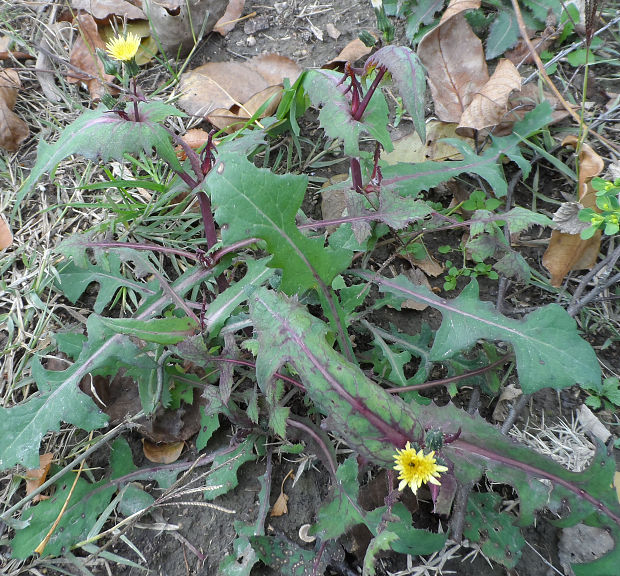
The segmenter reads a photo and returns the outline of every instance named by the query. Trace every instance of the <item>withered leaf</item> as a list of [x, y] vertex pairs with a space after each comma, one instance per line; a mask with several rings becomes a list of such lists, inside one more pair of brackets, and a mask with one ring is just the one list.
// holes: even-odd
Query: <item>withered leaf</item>
[[278, 517], [288, 513], [288, 509], [287, 504], [289, 497], [283, 492], [281, 492], [273, 506], [270, 515], [272, 517]]
[[[585, 240], [578, 234], [569, 234], [553, 230], [549, 245], [543, 256], [543, 264], [551, 274], [551, 284], [556, 287], [561, 285], [564, 278], [569, 271], [587, 269], [591, 268], [596, 262], [600, 248], [601, 230], [597, 231], [591, 238]], [[582, 144], [578, 159], [579, 165], [578, 200], [583, 207], [597, 210], [595, 190], [591, 187], [591, 180], [603, 170], [604, 163], [601, 157], [587, 144]], [[563, 146], [576, 147], [577, 139], [573, 134], [563, 140]]]
[[509, 97], [512, 92], [521, 88], [521, 76], [513, 63], [506, 59], [501, 59], [494, 72], [488, 81], [473, 98], [470, 104], [463, 113], [460, 120], [459, 128], [471, 128], [477, 130], [481, 130], [485, 128], [498, 125], [505, 117]]
[[139, 6], [142, 2], [131, 2], [127, 0], [71, 0], [72, 7], [77, 10], [83, 10], [91, 15], [98, 20], [104, 20], [112, 16], [119, 16], [130, 20], [137, 19], [146, 19], [146, 16]]
[[439, 119], [445, 122], [459, 122], [464, 111], [470, 104], [475, 96], [487, 82], [489, 78], [482, 43], [473, 31], [462, 13], [446, 18], [447, 11], [439, 26], [426, 34], [419, 44], [418, 55], [426, 69], [436, 113]]
[[76, 19], [80, 34], [73, 47], [70, 56], [70, 63], [80, 71], [70, 71], [67, 80], [71, 83], [84, 82], [93, 100], [98, 101], [107, 92], [103, 82], [112, 82], [114, 77], [105, 73], [101, 62], [97, 56], [96, 49], [105, 50], [105, 44], [99, 33], [97, 24], [90, 14], [79, 14]]
[[[40, 461], [39, 468], [27, 470], [25, 475], [26, 481], [26, 494], [28, 495], [41, 486], [46, 480], [54, 455], [51, 453], [45, 453], [40, 455]], [[40, 494], [34, 497], [33, 502], [37, 502], [46, 498]]]
[[213, 31], [218, 33], [222, 36], [226, 36], [229, 32], [233, 30], [244, 9], [245, 0], [229, 0], [228, 5], [224, 13], [214, 26]]
[[10, 152], [17, 150], [22, 142], [29, 136], [29, 129], [27, 124], [13, 112], [17, 97], [18, 91], [21, 86], [21, 83], [17, 71], [13, 69], [0, 70], [0, 147]]

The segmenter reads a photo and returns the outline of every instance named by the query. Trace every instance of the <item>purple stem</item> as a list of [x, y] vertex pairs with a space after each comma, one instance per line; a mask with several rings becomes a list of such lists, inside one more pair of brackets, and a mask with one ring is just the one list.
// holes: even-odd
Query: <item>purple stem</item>
[[360, 163], [358, 158], [351, 157], [350, 162], [350, 167], [352, 179], [352, 186], [355, 191], [359, 193], [363, 193], [363, 183]]
[[375, 78], [358, 107], [356, 111], [354, 111], [352, 115], [354, 120], [359, 121], [363, 115], [371, 99], [383, 77], [385, 75], [386, 69], [382, 67], [380, 67]]
[[512, 352], [505, 355], [498, 360], [484, 367], [455, 376], [437, 380], [426, 382], [422, 384], [393, 388], [384, 389], [389, 393], [394, 394], [409, 391], [414, 391], [431, 388], [436, 386], [445, 385], [488, 372], [510, 360], [515, 356]]

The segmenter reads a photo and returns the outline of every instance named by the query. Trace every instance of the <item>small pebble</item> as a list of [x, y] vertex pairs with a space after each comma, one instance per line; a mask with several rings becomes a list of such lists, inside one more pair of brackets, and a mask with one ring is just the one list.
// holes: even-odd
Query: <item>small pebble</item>
[[246, 38], [246, 45], [249, 47], [254, 47], [256, 44], [256, 38], [253, 36], [251, 35]]
[[326, 24], [326, 30], [329, 37], [335, 40], [336, 40], [341, 36], [341, 32], [335, 27], [335, 25], [330, 22], [330, 23]]

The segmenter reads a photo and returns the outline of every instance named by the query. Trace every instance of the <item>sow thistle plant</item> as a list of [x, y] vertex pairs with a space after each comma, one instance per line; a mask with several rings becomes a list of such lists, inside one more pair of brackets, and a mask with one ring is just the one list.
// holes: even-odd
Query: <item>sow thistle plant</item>
[[[197, 446], [201, 451], [224, 418], [237, 428], [236, 441], [225, 451], [199, 461], [214, 465], [205, 485], [204, 498], [209, 501], [237, 486], [237, 473], [243, 463], [265, 455], [268, 436], [286, 440], [292, 428], [319, 448], [334, 488], [333, 497], [322, 506], [310, 531], [317, 539], [316, 552], [265, 532], [269, 478], [261, 478], [261, 514], [249, 524], [236, 523], [238, 536], [218, 571], [225, 576], [247, 575], [258, 560], [278, 567], [284, 573], [317, 573], [331, 561], [329, 542], [357, 524], [365, 524], [373, 535], [363, 564], [370, 574], [377, 552], [388, 547], [401, 554], [428, 554], [442, 548], [448, 536], [418, 529], [410, 511], [398, 499], [403, 488], [417, 493], [428, 483], [438, 514], [451, 518], [451, 539], [463, 538], [463, 517], [467, 517], [466, 538], [489, 547], [491, 558], [513, 569], [523, 545], [519, 529], [534, 524], [537, 512], [548, 510], [566, 526], [582, 522], [606, 528], [616, 540], [620, 537], [620, 509], [612, 484], [615, 462], [602, 444], [590, 468], [577, 474], [512, 441], [483, 419], [449, 404], [439, 407], [418, 392], [438, 384], [428, 380], [435, 364], [450, 372], [455, 394], [463, 381], [497, 395], [503, 366], [514, 368], [524, 394], [579, 385], [601, 390], [601, 373], [593, 348], [580, 336], [575, 321], [558, 305], [543, 306], [521, 319], [505, 317], [481, 299], [475, 278], [456, 298], [448, 300], [402, 276], [389, 277], [359, 265], [378, 242], [388, 236], [406, 248], [419, 234], [462, 226], [473, 234], [493, 233], [496, 221], [508, 223], [513, 234], [549, 219], [518, 207], [498, 215], [479, 208], [470, 221], [454, 223], [423, 198], [427, 190], [460, 174], [473, 174], [488, 183], [500, 199], [508, 193], [503, 168], [506, 157], [518, 162], [526, 177], [530, 168], [520, 149], [523, 139], [543, 129], [552, 120], [549, 104], [540, 105], [515, 126], [516, 135], [494, 138], [481, 154], [460, 143], [461, 161], [382, 164], [379, 151], [392, 149], [388, 104], [380, 86], [392, 81], [423, 140], [425, 78], [415, 52], [405, 47], [387, 46], [374, 53], [361, 69], [308, 70], [286, 90], [273, 122], [295, 129], [297, 117], [311, 104], [319, 109], [319, 121], [328, 138], [340, 141], [350, 164], [350, 178], [344, 185], [349, 211], [339, 220], [297, 223], [309, 182], [305, 175], [276, 174], [251, 160], [268, 145], [269, 128], [232, 135], [215, 147], [212, 136], [202, 149], [194, 152], [166, 123], [167, 118], [185, 116], [171, 104], [139, 97], [136, 86], [115, 104], [84, 112], [51, 146], [41, 141], [35, 166], [18, 194], [20, 202], [62, 160], [78, 152], [91, 159], [123, 161], [128, 154], [166, 163], [171, 174], [157, 192], [173, 198], [180, 192], [198, 196], [204, 233], [204, 251], [116, 241], [90, 233], [69, 238], [58, 249], [65, 259], [57, 268], [58, 289], [75, 303], [94, 281], [101, 287], [84, 333], [56, 335], [56, 344], [74, 362], [64, 371], [49, 371], [34, 357], [30, 370], [40, 392], [13, 408], [0, 408], [0, 468], [38, 466], [40, 441], [48, 431], [57, 431], [63, 421], [89, 431], [107, 427], [108, 418], [78, 386], [82, 378], [124, 372], [138, 387], [143, 412], [156, 419], [159, 406], [172, 406], [179, 369], [190, 362], [210, 376], [194, 382], [187, 374], [183, 385], [197, 386], [205, 400]], [[76, 548], [91, 554], [94, 538], [87, 520], [130, 509], [136, 518], [159, 504], [134, 483], [157, 474], [153, 468], [136, 470], [127, 447], [119, 446], [109, 476], [94, 484], [70, 471], [53, 479], [60, 497], [30, 507], [22, 523], [16, 516], [32, 495], [6, 510], [0, 518], [14, 528], [10, 543], [14, 557], [27, 558], [46, 539], [45, 554], [57, 555]], [[398, 307], [411, 298], [441, 312], [443, 321], [435, 333], [427, 325], [411, 335], [371, 325], [364, 307], [370, 284], [376, 285], [384, 299], [372, 305]], [[399, 479], [387, 485], [386, 505], [367, 512], [358, 502], [360, 462]], [[485, 479], [513, 487], [521, 503], [518, 517], [501, 512], [498, 493], [470, 492], [467, 506], [451, 508], [459, 487], [466, 492]], [[371, 369], [362, 367], [348, 329], [366, 330], [378, 351]], [[619, 562], [620, 546], [599, 560], [573, 569], [577, 575], [611, 575]], [[138, 41], [128, 35], [108, 45], [109, 56], [125, 64], [133, 60]], [[132, 317], [116, 318], [108, 307], [120, 288], [129, 291], [137, 304]], [[149, 251], [165, 257], [185, 258], [178, 277], [167, 278], [148, 257]], [[338, 463], [331, 437], [343, 440], [355, 454]], [[74, 483], [82, 499], [64, 509], [66, 488]], [[182, 145], [188, 159], [180, 162], [172, 144]], [[374, 150], [360, 145], [363, 134], [374, 140]], [[321, 314], [312, 313], [307, 302], [320, 303]], [[420, 360], [415, 375], [408, 370], [411, 359]], [[127, 100], [134, 103], [134, 114], [123, 111]], [[320, 231], [336, 226], [327, 241]], [[305, 401], [292, 402], [294, 387]], [[137, 176], [134, 185], [139, 188], [147, 179]], [[299, 449], [284, 441], [283, 451]]]
[[606, 235], [611, 236], [617, 234], [620, 230], [620, 178], [613, 181], [608, 181], [598, 177], [593, 179], [591, 183], [596, 193], [596, 205], [599, 210], [598, 212], [591, 208], [586, 208], [579, 211], [579, 220], [590, 223], [590, 226], [584, 229], [581, 233], [581, 238], [586, 239], [591, 238], [599, 229]]

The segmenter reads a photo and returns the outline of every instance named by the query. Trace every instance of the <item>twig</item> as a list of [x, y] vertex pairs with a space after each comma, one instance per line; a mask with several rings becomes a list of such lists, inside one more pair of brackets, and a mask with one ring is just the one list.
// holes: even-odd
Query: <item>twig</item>
[[[519, 5], [518, 0], [511, 0], [515, 13], [522, 38], [529, 50], [542, 78], [568, 113], [580, 126], [583, 124], [580, 117], [562, 95], [548, 75], [545, 69], [544, 65], [530, 39]], [[603, 136], [596, 132], [592, 132], [598, 139], [610, 148], [620, 153], [620, 147]], [[588, 129], [586, 125], [584, 128], [584, 136], [588, 134]]]
[[[568, 314], [573, 317], [578, 313], [580, 309], [590, 302], [601, 292], [618, 281], [618, 274], [614, 275], [609, 281], [605, 279], [609, 277], [614, 266], [620, 257], [620, 244], [605, 258], [598, 263], [583, 277], [574, 293], [570, 304], [567, 309]], [[591, 290], [585, 297], [581, 298], [589, 282], [607, 265], [608, 271], [601, 280], [603, 281]]]
[[452, 517], [450, 523], [450, 538], [458, 543], [462, 541], [463, 535], [464, 524], [469, 494], [471, 490], [471, 486], [467, 485], [459, 485], [457, 489], [454, 501]]

